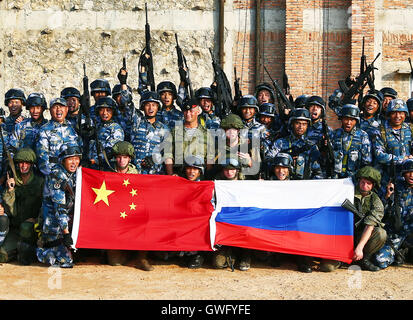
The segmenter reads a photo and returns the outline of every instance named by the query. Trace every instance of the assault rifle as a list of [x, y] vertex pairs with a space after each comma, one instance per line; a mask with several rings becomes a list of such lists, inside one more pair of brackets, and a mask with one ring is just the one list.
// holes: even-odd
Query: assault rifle
[[[7, 170], [8, 178], [11, 177], [15, 179], [15, 180], [18, 179], [14, 162], [9, 150], [4, 140], [3, 133], [2, 123], [0, 123], [0, 131], [1, 141], [3, 149], [3, 155], [6, 154], [7, 162]], [[1, 107], [0, 109], [0, 117], [4, 117], [5, 113], [3, 109]]]
[[231, 112], [232, 102], [232, 90], [226, 75], [224, 71], [221, 66], [217, 63], [215, 59], [211, 48], [209, 48], [212, 60], [212, 64], [214, 72], [214, 81], [216, 85], [217, 100], [216, 111], [217, 116], [221, 119], [226, 116]]
[[274, 87], [278, 102], [278, 109], [280, 117], [282, 118], [284, 122], [287, 121], [288, 117], [285, 113], [285, 109], [291, 110], [294, 109], [292, 104], [291, 102], [286, 96], [284, 92], [279, 85], [277, 81], [273, 79], [265, 66], [264, 65], [264, 69], [272, 82], [273, 86]]
[[240, 100], [242, 96], [242, 92], [241, 92], [239, 80], [240, 80], [237, 76], [236, 67], [234, 67], [234, 89], [235, 93], [234, 97], [234, 101], [238, 101]]
[[145, 65], [147, 74], [147, 78], [148, 82], [152, 92], [156, 90], [153, 70], [153, 59], [150, 44], [151, 37], [150, 32], [150, 26], [148, 22], [147, 3], [145, 3], [145, 13], [146, 17], [145, 32], [145, 47], [141, 54], [141, 58], [143, 55], [147, 55], [150, 57], [145, 57], [146, 62]]
[[[413, 79], [413, 68], [412, 63], [410, 57], [408, 59], [410, 65], [411, 73], [410, 73], [411, 75], [411, 79]], [[411, 93], [411, 98], [413, 98], [413, 90]]]
[[188, 92], [191, 99], [194, 98], [194, 93], [192, 87], [191, 81], [189, 75], [189, 68], [188, 68], [186, 59], [183, 53], [181, 48], [178, 43], [178, 37], [176, 33], [175, 32], [176, 46], [176, 50], [177, 54], [178, 62], [179, 73], [181, 77], [181, 81], [185, 83], [185, 85], [187, 92]]
[[333, 174], [335, 162], [334, 157], [334, 152], [330, 138], [328, 134], [328, 126], [326, 122], [325, 118], [322, 118], [322, 129], [323, 135], [322, 144], [320, 147], [320, 151], [325, 151], [326, 153], [326, 170], [327, 178], [331, 178]]
[[294, 100], [290, 92], [290, 87], [288, 77], [286, 73], [284, 71], [283, 78], [283, 90], [285, 95], [289, 97], [289, 100], [292, 105], [294, 104]]
[[394, 159], [394, 155], [395, 153], [393, 148], [393, 156], [390, 168], [391, 179], [391, 183], [393, 183], [394, 187], [392, 191], [393, 191], [393, 201], [392, 205], [388, 208], [387, 217], [387, 218], [392, 220], [394, 228], [397, 234], [399, 232], [402, 226], [401, 219], [401, 214], [400, 199], [398, 190], [397, 185], [397, 171], [396, 164]]
[[338, 81], [339, 87], [343, 93], [343, 97], [339, 104], [344, 105], [352, 102], [353, 98], [356, 94], [362, 94], [365, 87], [368, 83], [367, 81], [376, 68], [374, 67], [374, 63], [381, 54], [380, 52], [375, 58], [372, 63], [367, 66], [363, 73], [358, 76], [355, 81], [352, 81], [350, 87], [348, 87], [345, 80]]

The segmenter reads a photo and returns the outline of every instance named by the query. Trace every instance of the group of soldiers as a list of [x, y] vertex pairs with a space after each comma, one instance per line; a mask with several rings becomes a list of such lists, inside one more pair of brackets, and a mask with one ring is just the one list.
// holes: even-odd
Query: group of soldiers
[[[412, 201], [413, 171], [412, 140], [413, 98], [405, 102], [397, 97], [397, 92], [391, 88], [369, 91], [359, 103], [343, 104], [340, 100], [340, 88], [331, 95], [327, 103], [318, 95], [302, 95], [293, 100], [293, 109], [281, 108], [277, 103], [277, 96], [271, 84], [263, 83], [257, 86], [254, 94], [243, 95], [234, 101], [232, 110], [227, 113], [216, 114], [217, 95], [216, 84], [196, 90], [193, 97], [187, 92], [184, 75], [178, 87], [171, 81], [161, 81], [153, 91], [148, 84], [144, 66], [139, 69], [139, 105], [135, 107], [132, 90], [127, 83], [128, 72], [123, 66], [118, 74], [119, 83], [112, 88], [106, 79], [98, 79], [90, 83], [90, 93], [95, 103], [85, 110], [85, 87], [82, 95], [78, 88], [68, 87], [48, 103], [42, 93], [31, 93], [26, 97], [21, 89], [9, 89], [5, 95], [5, 103], [10, 115], [2, 117], [1, 147], [0, 262], [16, 260], [22, 264], [27, 265], [37, 260], [43, 263], [64, 268], [72, 268], [75, 258], [70, 248], [73, 243], [71, 236], [77, 168], [81, 166], [102, 170], [133, 174], [158, 174], [177, 175], [192, 181], [209, 180], [293, 180], [351, 178], [355, 185], [355, 196], [353, 200], [354, 224], [354, 261], [366, 270], [377, 271], [390, 265], [403, 263], [412, 256], [413, 206]], [[251, 258], [257, 258], [278, 267], [286, 256], [278, 253], [260, 252], [247, 249], [220, 246], [216, 252], [154, 252], [153, 258], [184, 257], [189, 268], [200, 268], [209, 257], [215, 268], [234, 267], [235, 262], [243, 272], [251, 267]], [[124, 264], [130, 251], [104, 250], [105, 260], [112, 265]], [[296, 256], [295, 260], [301, 272], [311, 272], [314, 265], [314, 257]], [[334, 130], [326, 124], [327, 105], [336, 113], [341, 122], [341, 127]], [[146, 252], [138, 251], [136, 265], [144, 270], [153, 270]], [[329, 272], [341, 266], [342, 262], [321, 259], [319, 270]], [[51, 120], [45, 120], [44, 113], [47, 108], [50, 112]], [[22, 116], [23, 107], [28, 111], [29, 117]]]

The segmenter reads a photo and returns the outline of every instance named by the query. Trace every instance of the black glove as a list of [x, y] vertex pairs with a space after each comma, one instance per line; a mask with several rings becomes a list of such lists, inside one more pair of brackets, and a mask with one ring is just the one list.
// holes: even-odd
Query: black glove
[[63, 242], [66, 247], [71, 247], [69, 246], [73, 245], [73, 241], [71, 236], [68, 232], [67, 234], [64, 234], [63, 237]]
[[125, 69], [121, 68], [117, 76], [121, 85], [125, 85], [127, 81], [127, 72], [126, 74], [122, 74], [121, 71]]
[[144, 53], [140, 56], [139, 63], [142, 67], [143, 67], [147, 68], [149, 64], [149, 62], [151, 58], [152, 57], [147, 58], [145, 53]]
[[141, 163], [142, 167], [147, 169], [151, 169], [154, 165], [155, 164], [152, 158], [152, 156], [148, 156], [144, 158]]
[[180, 80], [182, 82], [186, 83], [187, 79], [187, 73], [183, 68], [179, 68]]

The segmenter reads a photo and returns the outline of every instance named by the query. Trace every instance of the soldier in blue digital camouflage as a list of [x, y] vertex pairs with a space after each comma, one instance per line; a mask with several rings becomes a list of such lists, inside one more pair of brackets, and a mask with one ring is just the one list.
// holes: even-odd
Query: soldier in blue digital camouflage
[[68, 114], [66, 118], [67, 121], [71, 124], [73, 128], [77, 129], [79, 125], [78, 122], [78, 118], [80, 114], [80, 102], [81, 96], [80, 92], [77, 88], [71, 87], [66, 87], [61, 91], [60, 96], [61, 98], [65, 99], [68, 107]]
[[95, 108], [96, 108], [96, 103], [100, 98], [104, 97], [111, 96], [111, 88], [109, 82], [105, 79], [96, 79], [90, 83], [90, 91], [95, 103], [91, 106], [90, 107], [90, 116], [93, 121], [96, 125], [100, 125], [99, 124], [100, 119], [97, 116]]
[[360, 168], [371, 164], [372, 158], [371, 143], [367, 134], [367, 133], [356, 127], [360, 120], [359, 111], [357, 106], [350, 104], [346, 104], [341, 110], [341, 120], [342, 126], [334, 131], [331, 141], [334, 151], [335, 164], [334, 169], [334, 178], [341, 178], [352, 177]]
[[64, 144], [59, 151], [59, 162], [51, 171], [46, 183], [43, 199], [43, 219], [42, 234], [36, 252], [38, 260], [43, 263], [64, 268], [73, 268], [73, 259], [70, 249], [73, 244], [73, 240], [71, 236], [71, 230], [73, 222], [73, 210], [76, 185], [76, 171], [80, 163], [82, 154], [80, 148], [76, 145]]
[[137, 111], [133, 118], [132, 129], [130, 135], [130, 141], [135, 149], [135, 157], [133, 162], [141, 174], [165, 174], [165, 168], [162, 159], [165, 155], [161, 149], [162, 144], [171, 144], [171, 136], [168, 127], [157, 119], [157, 114], [161, 105], [160, 96], [155, 92], [148, 91], [143, 93], [140, 102], [140, 109], [142, 113]]
[[400, 265], [404, 263], [409, 254], [411, 263], [412, 252], [413, 248], [413, 159], [407, 159], [402, 163], [401, 177], [394, 182], [388, 184], [385, 197], [386, 215], [387, 216], [385, 229], [386, 229], [388, 236], [386, 244], [378, 251], [375, 257], [376, 263], [379, 267], [384, 269], [391, 265]]
[[42, 174], [46, 176], [49, 175], [52, 169], [58, 162], [59, 150], [63, 144], [69, 144], [82, 146], [82, 142], [75, 130], [67, 121], [66, 118], [68, 111], [66, 100], [62, 98], [55, 98], [50, 101], [50, 108], [51, 120], [40, 128], [39, 133], [39, 138], [36, 145], [36, 151], [38, 162], [38, 167]]
[[28, 111], [29, 109], [30, 118], [26, 118], [21, 122], [16, 124], [14, 130], [10, 136], [9, 140], [9, 144], [13, 152], [21, 148], [29, 148], [36, 151], [36, 146], [39, 135], [40, 128], [48, 122], [44, 117], [44, 112], [47, 108], [47, 103], [45, 98], [42, 93], [31, 93], [27, 98], [26, 104], [25, 106]]
[[[322, 120], [324, 119], [326, 111], [325, 108], [325, 101], [319, 96], [311, 96], [306, 99], [306, 107], [309, 111], [311, 119], [311, 124], [307, 131], [307, 139], [318, 145], [319, 145], [324, 136], [323, 131], [323, 127]], [[332, 129], [329, 127], [327, 127], [328, 134], [331, 139], [332, 133]]]
[[[36, 156], [33, 150], [29, 148], [20, 148], [16, 153], [13, 160], [16, 165], [16, 177], [8, 177], [5, 189], [2, 195], [3, 202], [0, 206], [0, 262], [10, 262], [16, 258], [20, 264], [27, 265], [35, 261], [36, 257], [35, 253], [37, 237], [35, 230], [35, 226], [39, 223], [39, 216], [41, 212], [42, 198], [44, 182], [44, 178], [36, 174], [33, 170], [36, 160]], [[5, 234], [3, 234], [5, 228]]]
[[413, 123], [413, 98], [411, 98], [407, 100], [406, 103], [409, 113], [409, 117], [405, 121], [409, 123], [412, 129]]
[[289, 121], [290, 134], [286, 137], [278, 139], [272, 144], [266, 147], [265, 152], [265, 161], [271, 163], [271, 162], [279, 152], [287, 153], [290, 154], [294, 161], [293, 166], [293, 170], [291, 176], [293, 180], [321, 179], [324, 177], [319, 163], [320, 153], [316, 144], [308, 139], [306, 133], [311, 121], [309, 110], [302, 108], [292, 110]]
[[202, 109], [202, 112], [199, 117], [200, 122], [205, 128], [210, 129], [218, 129], [220, 126], [221, 119], [215, 114], [214, 109], [214, 93], [212, 89], [208, 87], [202, 87], [195, 92], [195, 97], [198, 101], [199, 104]]
[[265, 138], [267, 140], [273, 141], [284, 136], [288, 135], [288, 132], [280, 118], [275, 109], [275, 105], [271, 103], [262, 103], [259, 107], [258, 121], [266, 127]]
[[[160, 98], [162, 106], [160, 110], [158, 111], [157, 116], [157, 120], [167, 125], [170, 130], [175, 126], [176, 122], [183, 122], [183, 115], [182, 111], [178, 109], [175, 105], [175, 101], [182, 101], [178, 97], [178, 93], [176, 87], [172, 82], [168, 81], [163, 81], [157, 85], [157, 92]], [[180, 106], [183, 103], [179, 102]]]
[[[96, 109], [97, 119], [100, 119], [96, 134], [98, 141], [94, 140], [90, 141], [89, 159], [93, 168], [108, 169], [109, 163], [108, 156], [112, 150], [113, 146], [120, 141], [124, 141], [124, 132], [121, 126], [112, 120], [117, 111], [117, 103], [110, 97], [103, 97], [96, 101], [95, 111]], [[99, 148], [97, 145], [99, 142]]]
[[22, 111], [23, 107], [26, 103], [26, 98], [23, 90], [14, 88], [7, 91], [5, 95], [5, 105], [9, 110], [9, 116], [5, 118], [4, 122], [6, 131], [8, 136], [13, 132], [16, 124], [24, 120], [24, 116], [22, 115]]
[[379, 128], [375, 130], [372, 141], [375, 159], [377, 166], [380, 170], [382, 175], [382, 183], [379, 191], [379, 195], [382, 200], [386, 192], [387, 185], [392, 175], [392, 166], [395, 167], [396, 176], [400, 176], [400, 170], [402, 162], [409, 158], [413, 158], [411, 154], [412, 137], [412, 133], [409, 125], [404, 122], [408, 114], [408, 110], [404, 101], [400, 99], [394, 99], [390, 101], [387, 110], [387, 119]]
[[[380, 172], [371, 166], [366, 166], [357, 171], [355, 178], [356, 182], [354, 198], [354, 247], [353, 262], [359, 264], [362, 269], [375, 272], [381, 269], [374, 264], [374, 254], [380, 250], [386, 241], [387, 234], [383, 227], [384, 225], [382, 221], [384, 213], [384, 207], [382, 202], [375, 191], [380, 184], [381, 178]], [[320, 265], [320, 271], [327, 272], [332, 272], [341, 266], [341, 262], [328, 259], [322, 259]]]

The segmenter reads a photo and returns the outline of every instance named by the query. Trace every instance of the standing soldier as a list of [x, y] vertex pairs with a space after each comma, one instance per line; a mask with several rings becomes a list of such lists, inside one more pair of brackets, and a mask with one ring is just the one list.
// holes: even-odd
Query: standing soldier
[[24, 147], [36, 150], [36, 144], [38, 140], [40, 128], [48, 122], [44, 117], [44, 112], [47, 108], [47, 103], [45, 98], [42, 93], [31, 93], [28, 97], [26, 103], [26, 109], [29, 110], [30, 118], [25, 119], [21, 122], [16, 124], [14, 130], [10, 136], [9, 143], [13, 150], [14, 151]]
[[372, 161], [371, 144], [367, 133], [356, 127], [360, 120], [358, 107], [356, 105], [348, 104], [341, 109], [341, 120], [342, 126], [334, 131], [332, 141], [335, 157], [334, 178], [342, 178], [351, 177], [361, 168], [367, 165], [370, 165]]
[[133, 118], [131, 136], [130, 134], [131, 143], [135, 150], [135, 155], [134, 163], [141, 174], [164, 174], [165, 170], [161, 160], [162, 160], [160, 145], [167, 144], [171, 139], [170, 132], [166, 125], [160, 122], [156, 117], [160, 107], [161, 103], [159, 96], [156, 92], [148, 91], [143, 93], [140, 102], [140, 109], [143, 113], [137, 111]]
[[275, 102], [275, 95], [274, 91], [272, 87], [269, 83], [262, 83], [257, 86], [255, 90], [255, 98], [256, 96], [258, 106], [259, 106], [264, 103], [269, 103], [274, 104]]
[[157, 114], [157, 120], [168, 126], [169, 129], [172, 129], [175, 125], [175, 121], [181, 122], [183, 119], [183, 115], [182, 111], [178, 110], [175, 105], [175, 100], [177, 100], [178, 96], [177, 90], [175, 84], [169, 81], [163, 81], [157, 85], [157, 92], [160, 98], [162, 105], [162, 107]]
[[195, 96], [199, 104], [202, 109], [202, 113], [199, 117], [199, 120], [202, 125], [208, 129], [219, 129], [221, 120], [214, 112], [214, 93], [211, 88], [207, 87], [202, 87], [195, 92]]
[[36, 156], [33, 150], [29, 148], [20, 148], [14, 156], [14, 161], [16, 164], [16, 169], [17, 176], [6, 181], [6, 188], [3, 194], [3, 202], [0, 206], [0, 220], [9, 225], [8, 231], [5, 237], [3, 245], [0, 236], [0, 262], [8, 262], [12, 260], [17, 252], [17, 259], [20, 264], [28, 265], [35, 260], [36, 256], [35, 252], [37, 236], [34, 227], [38, 220], [41, 210], [44, 179], [34, 173], [33, 168], [36, 162]]
[[5, 106], [7, 106], [9, 110], [9, 116], [5, 118], [5, 128], [8, 136], [12, 133], [16, 124], [22, 121], [24, 118], [22, 115], [22, 109], [26, 102], [26, 98], [24, 92], [20, 89], [11, 89], [6, 92], [5, 97]]
[[259, 122], [265, 126], [266, 128], [265, 138], [268, 140], [273, 141], [281, 137], [288, 135], [288, 133], [280, 118], [276, 112], [274, 104], [268, 103], [264, 103], [259, 106]]
[[[135, 166], [131, 162], [135, 156], [135, 152], [132, 144], [126, 141], [118, 141], [113, 147], [111, 153], [115, 161], [114, 165], [116, 172], [124, 174], [138, 174], [139, 172]], [[106, 250], [108, 262], [111, 266], [123, 265], [127, 263], [128, 257], [131, 252], [128, 250]], [[138, 258], [135, 266], [145, 271], [150, 271], [154, 270], [153, 266], [149, 262], [147, 259], [147, 251], [138, 251]]]
[[400, 167], [404, 160], [411, 158], [412, 133], [409, 125], [404, 122], [404, 121], [408, 115], [408, 110], [404, 101], [400, 99], [392, 99], [388, 106], [386, 115], [387, 119], [377, 130], [376, 128], [373, 138], [373, 148], [375, 155], [375, 159], [381, 170], [382, 178], [382, 184], [378, 194], [382, 200], [386, 192], [387, 185], [394, 173], [391, 169], [394, 165], [396, 175], [393, 179], [400, 175]]
[[[100, 125], [98, 126], [96, 135], [98, 141], [94, 140], [91, 141], [90, 146], [89, 159], [92, 165], [98, 164], [98, 168], [104, 168], [108, 169], [109, 163], [105, 163], [105, 160], [108, 159], [106, 155], [110, 154], [115, 143], [124, 140], [124, 133], [122, 127], [117, 123], [113, 121], [113, 117], [116, 112], [116, 102], [110, 97], [103, 97], [98, 100], [95, 107], [97, 117], [99, 120]], [[97, 144], [99, 144], [99, 149]]]
[[95, 110], [96, 106], [96, 103], [100, 98], [105, 97], [111, 96], [111, 90], [109, 82], [105, 79], [96, 79], [90, 84], [91, 94], [94, 99], [95, 104], [90, 107], [90, 116], [93, 121], [97, 126], [99, 121]]
[[36, 145], [36, 152], [38, 160], [38, 167], [42, 174], [46, 176], [50, 174], [51, 170], [58, 162], [58, 157], [61, 146], [69, 143], [75, 145], [81, 146], [82, 144], [74, 128], [67, 122], [66, 117], [68, 112], [68, 108], [66, 102], [63, 98], [55, 98], [50, 101], [50, 108], [51, 120], [40, 128], [39, 133], [39, 138]]
[[82, 154], [80, 148], [76, 145], [65, 144], [60, 148], [58, 157], [59, 161], [52, 169], [46, 183], [43, 200], [43, 223], [41, 239], [38, 244], [39, 246], [36, 251], [37, 257], [40, 262], [63, 268], [73, 268], [73, 260], [70, 248], [73, 244], [73, 240], [71, 237], [71, 232], [73, 221], [74, 199], [76, 184], [76, 171], [80, 163]]
[[[376, 252], [381, 249], [386, 241], [386, 232], [383, 228], [382, 220], [384, 213], [384, 207], [382, 202], [378, 196], [373, 190], [380, 185], [381, 177], [379, 171], [370, 166], [366, 166], [357, 171], [356, 176], [357, 181], [354, 198], [354, 206], [359, 214], [355, 213], [354, 220], [355, 224], [354, 229], [354, 249], [353, 260], [358, 262], [363, 270], [374, 271], [378, 271], [381, 269], [374, 265], [371, 259]], [[324, 272], [332, 272], [341, 266], [341, 262], [327, 259], [322, 259], [320, 266], [320, 270]]]
[[[386, 244], [378, 251], [375, 257], [377, 265], [383, 269], [393, 264], [398, 265], [404, 263], [405, 253], [413, 247], [413, 159], [408, 159], [403, 162], [401, 173], [402, 177], [395, 182], [388, 184], [385, 198], [386, 208], [386, 215], [389, 215], [389, 219], [386, 220], [386, 230], [388, 235]], [[399, 221], [396, 220], [397, 214], [399, 214]], [[397, 197], [395, 193], [397, 189]], [[401, 249], [405, 247], [407, 249]]]
[[78, 126], [78, 118], [80, 110], [80, 101], [81, 95], [79, 90], [73, 87], [65, 87], [61, 92], [60, 97], [66, 100], [66, 101], [68, 108], [68, 114], [66, 118], [66, 119], [72, 126], [75, 130]]
[[319, 161], [320, 153], [318, 148], [312, 141], [308, 140], [306, 133], [311, 121], [309, 110], [302, 108], [297, 108], [292, 111], [289, 121], [290, 135], [286, 137], [278, 139], [265, 151], [266, 161], [271, 161], [280, 152], [282, 152], [290, 154], [294, 161], [292, 175], [292, 179], [297, 180], [318, 179], [322, 179], [323, 177]]

